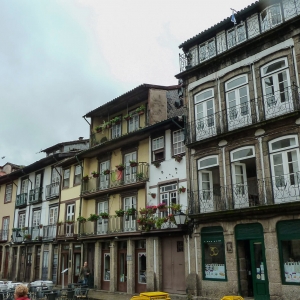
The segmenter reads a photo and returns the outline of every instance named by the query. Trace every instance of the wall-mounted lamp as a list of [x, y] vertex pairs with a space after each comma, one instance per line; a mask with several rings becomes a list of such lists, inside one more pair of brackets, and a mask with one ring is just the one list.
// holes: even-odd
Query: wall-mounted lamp
[[187, 215], [180, 211], [177, 211], [175, 215], [174, 216], [175, 221], [178, 227], [183, 229], [186, 230], [189, 236], [189, 237], [193, 237], [192, 236], [194, 229], [195, 225], [194, 220], [189, 219]]

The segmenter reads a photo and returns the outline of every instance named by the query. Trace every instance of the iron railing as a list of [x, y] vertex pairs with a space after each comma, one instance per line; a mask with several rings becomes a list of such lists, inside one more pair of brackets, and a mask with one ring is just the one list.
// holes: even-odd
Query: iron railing
[[48, 240], [52, 240], [56, 238], [57, 225], [45, 225], [47, 226], [43, 226], [43, 239]]
[[35, 242], [42, 241], [43, 233], [43, 226], [32, 226], [34, 227], [15, 228], [14, 227], [12, 231], [13, 241], [16, 242]]
[[60, 182], [58, 180], [57, 182], [50, 184], [46, 186], [46, 200], [47, 200], [58, 197], [59, 195]]
[[61, 237], [73, 237], [77, 235], [78, 233], [78, 223], [80, 222], [74, 221], [71, 221], [63, 223], [58, 223], [57, 225], [58, 227], [57, 232], [58, 230], [58, 234], [57, 235]]
[[27, 201], [28, 193], [23, 193], [16, 196], [16, 202], [15, 206], [18, 207], [19, 207], [23, 206], [27, 204]]
[[99, 177], [90, 177], [88, 181], [82, 180], [82, 192], [83, 194], [95, 192], [112, 188], [129, 184], [132, 184], [147, 181], [149, 178], [149, 164], [144, 162], [140, 162], [136, 167], [132, 167], [128, 165], [123, 171], [115, 170], [109, 170], [110, 173], [106, 175], [100, 174]]
[[299, 94], [299, 90], [297, 86], [286, 87], [283, 91], [279, 91], [269, 94], [257, 99], [252, 99], [248, 102], [235, 106], [229, 107], [228, 109], [220, 111], [214, 113], [187, 124], [187, 129], [186, 144], [188, 144], [203, 140], [220, 134], [232, 131], [237, 129], [246, 127], [259, 122], [278, 117], [291, 112], [300, 110]]
[[42, 201], [43, 189], [42, 187], [38, 187], [38, 188], [33, 189], [29, 191], [29, 203], [33, 204], [34, 203], [40, 202]]
[[246, 208], [250, 208], [256, 206], [280, 204], [298, 201], [300, 201], [300, 172], [276, 176], [270, 178], [250, 180], [242, 184], [236, 184], [224, 186], [215, 185], [210, 189], [202, 189], [190, 191], [189, 196], [189, 203], [188, 210], [189, 214], [194, 214], [215, 212], [227, 210], [232, 210]]

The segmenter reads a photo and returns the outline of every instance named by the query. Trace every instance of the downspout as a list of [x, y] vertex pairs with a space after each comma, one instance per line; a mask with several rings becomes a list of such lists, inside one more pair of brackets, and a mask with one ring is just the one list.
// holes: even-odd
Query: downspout
[[[82, 183], [81, 181], [80, 190], [80, 201], [79, 212], [79, 216], [81, 216], [82, 202], [82, 195], [81, 197], [82, 193]], [[83, 176], [83, 169], [82, 162], [80, 162], [76, 154], [75, 157], [77, 161], [81, 167], [81, 180]]]
[[265, 178], [264, 163], [263, 156], [262, 141], [262, 137], [258, 137], [259, 146], [261, 162], [262, 176], [263, 185], [264, 191], [264, 200], [265, 204], [267, 204], [266, 193]]
[[[29, 210], [28, 217], [28, 221], [27, 225], [28, 225], [27, 227], [29, 228], [29, 223], [31, 213], [30, 215], [30, 208]], [[29, 182], [30, 181], [31, 185], [31, 189], [32, 191], [32, 186], [33, 184], [29, 177], [29, 175], [28, 177]], [[21, 170], [24, 175], [28, 175], [29, 174], [27, 174], [22, 170], [24, 169]], [[31, 204], [28, 205], [31, 206]]]
[[225, 198], [225, 202], [226, 208], [228, 208], [228, 204], [227, 191], [227, 183], [226, 172], [225, 151], [225, 146], [222, 147], [222, 152], [223, 166], [223, 170], [224, 182]]
[[[16, 187], [17, 188], [16, 191], [16, 197], [17, 195], [18, 189], [18, 185], [15, 184], [13, 179], [12, 182]], [[13, 229], [15, 224], [15, 222], [14, 224], [15, 220], [15, 210], [14, 210], [13, 225]], [[10, 174], [8, 174], [8, 178], [10, 178], [10, 175], [9, 177]], [[12, 233], [10, 238], [12, 239]]]
[[[257, 92], [256, 81], [255, 72], [254, 61], [251, 65], [250, 63], [250, 67], [252, 70], [253, 84], [254, 88], [255, 104], [256, 110], [257, 122], [261, 121], [260, 120], [258, 105], [258, 99]], [[251, 110], [251, 105], [250, 108]]]

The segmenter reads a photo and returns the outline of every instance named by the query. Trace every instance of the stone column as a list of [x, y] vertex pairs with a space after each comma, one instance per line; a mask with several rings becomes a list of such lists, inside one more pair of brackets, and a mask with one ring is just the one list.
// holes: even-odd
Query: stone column
[[117, 289], [117, 279], [118, 281], [117, 274], [117, 268], [118, 262], [117, 264], [118, 258], [117, 253], [118, 247], [118, 243], [114, 241], [112, 241], [110, 247], [110, 253], [111, 257], [110, 264], [111, 275], [110, 280], [110, 292], [115, 292]]
[[52, 272], [53, 266], [53, 256], [54, 258], [53, 248], [54, 248], [52, 243], [51, 243], [47, 246], [49, 247], [48, 262], [48, 271], [47, 278], [48, 280], [52, 280], [53, 276]]
[[68, 283], [72, 283], [73, 281], [73, 277], [72, 279], [73, 275], [73, 247], [72, 247], [73, 245], [71, 241], [69, 244], [69, 249], [68, 266]]
[[[18, 282], [19, 278], [19, 273], [21, 261], [21, 247], [19, 246], [17, 246], [17, 254], [16, 269], [15, 278], [13, 278], [13, 280], [17, 280]], [[14, 264], [13, 258], [12, 256], [11, 264], [11, 266], [13, 262]]]
[[96, 289], [100, 289], [101, 287], [101, 280], [102, 276], [101, 271], [101, 265], [102, 259], [101, 261], [102, 253], [102, 245], [98, 240], [95, 244], [95, 258], [94, 275], [94, 288]]
[[129, 239], [127, 242], [127, 286], [127, 293], [129, 294], [133, 294], [135, 291], [135, 258], [134, 260], [135, 254], [135, 242]]

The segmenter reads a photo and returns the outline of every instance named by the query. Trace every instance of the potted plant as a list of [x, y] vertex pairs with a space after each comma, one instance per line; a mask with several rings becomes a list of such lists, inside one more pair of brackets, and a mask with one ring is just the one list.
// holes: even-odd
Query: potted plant
[[94, 178], [98, 178], [99, 177], [99, 173], [100, 172], [95, 171], [91, 172], [91, 173]]
[[43, 227], [43, 225], [41, 224], [39, 224], [39, 228], [42, 229]]
[[130, 121], [128, 120], [132, 119], [132, 115], [130, 114], [125, 115], [123, 118], [125, 119], [123, 120]]
[[106, 175], [110, 174], [110, 170], [108, 169], [107, 169], [103, 171], [103, 174]]
[[24, 237], [26, 240], [30, 240], [31, 239], [31, 235], [29, 234], [25, 234]]
[[162, 218], [157, 218], [156, 221], [155, 226], [156, 224], [156, 228], [161, 229], [162, 224], [163, 224], [168, 221], [168, 218], [166, 217]]
[[85, 223], [86, 222], [86, 218], [85, 218], [81, 216], [80, 215], [77, 219], [78, 222], [81, 223]]
[[139, 213], [143, 215], [147, 214], [148, 211], [147, 208], [140, 208]]
[[106, 121], [108, 122], [104, 122], [103, 127], [108, 129], [112, 127], [112, 125], [111, 121]]
[[74, 223], [74, 220], [66, 220], [66, 223], [70, 225]]
[[152, 192], [148, 193], [154, 200], [156, 197], [156, 193], [150, 193]]
[[157, 206], [157, 207], [160, 212], [167, 211], [168, 208], [167, 207], [166, 203], [159, 203]]
[[57, 221], [56, 225], [57, 223], [57, 226], [60, 226], [64, 223], [61, 221]]
[[153, 163], [156, 168], [159, 168], [161, 165], [161, 163], [159, 162], [155, 162]]
[[118, 124], [120, 124], [121, 120], [121, 117], [117, 116], [111, 120], [111, 122], [113, 125]]
[[120, 163], [122, 164], [116, 165], [116, 167], [119, 171], [123, 171], [125, 168], [124, 164]]
[[136, 109], [136, 112], [140, 115], [144, 114], [145, 110], [146, 109], [144, 104], [141, 105], [141, 106]]
[[116, 210], [115, 212], [118, 217], [120, 217], [124, 216], [125, 212], [124, 210], [120, 209], [121, 210]]
[[86, 220], [89, 221], [97, 221], [99, 217], [97, 214], [90, 214], [90, 217]]
[[171, 211], [178, 212], [176, 211], [181, 211], [182, 206], [183, 205], [174, 203], [169, 207], [173, 210]]
[[128, 209], [127, 208], [126, 214], [129, 215], [134, 215], [136, 212], [136, 208], [132, 207]]
[[28, 230], [28, 227], [24, 227], [23, 226], [22, 231]]
[[98, 215], [101, 217], [103, 218], [101, 219], [108, 219], [109, 218], [109, 214], [106, 212], [102, 212]]
[[168, 217], [167, 217], [170, 222], [175, 223], [175, 219], [173, 214], [169, 214]]
[[180, 194], [181, 193], [184, 193], [186, 190], [187, 189], [183, 186], [182, 185], [179, 189]]
[[103, 129], [104, 128], [100, 125], [98, 126], [97, 127], [96, 125], [95, 130], [97, 133], [101, 133]]
[[175, 161], [180, 162], [182, 160], [183, 156], [179, 154], [174, 156]]
[[89, 180], [89, 176], [88, 175], [84, 175], [86, 176], [83, 176], [83, 181], [86, 182]]
[[137, 173], [136, 176], [136, 180], [139, 181], [143, 180], [144, 178], [144, 174], [142, 173]]
[[133, 160], [134, 161], [129, 161], [131, 167], [135, 167], [139, 164], [137, 162]]
[[154, 206], [150, 205], [152, 206], [146, 206], [146, 207], [148, 214], [152, 214], [156, 213], [157, 207], [158, 206]]

